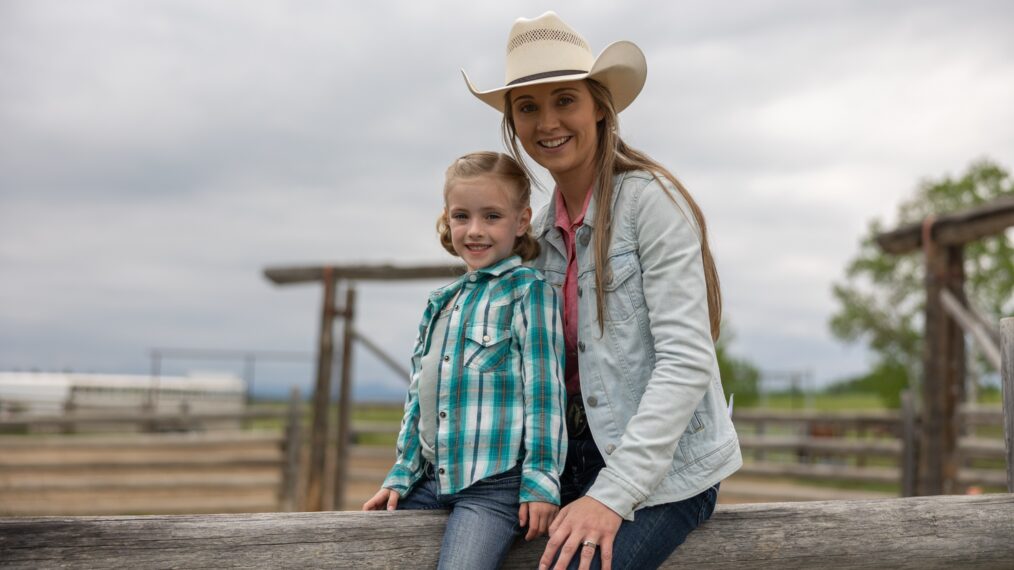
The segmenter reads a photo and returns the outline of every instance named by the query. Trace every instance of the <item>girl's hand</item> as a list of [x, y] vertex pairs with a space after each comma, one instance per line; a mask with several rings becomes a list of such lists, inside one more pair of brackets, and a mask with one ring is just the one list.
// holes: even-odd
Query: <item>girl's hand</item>
[[544, 502], [527, 502], [521, 504], [519, 510], [519, 522], [521, 527], [528, 526], [528, 531], [525, 537], [525, 541], [529, 541], [536, 537], [546, 534], [559, 509], [557, 505]]
[[549, 568], [558, 550], [560, 551], [555, 570], [565, 569], [575, 554], [580, 556], [580, 570], [588, 570], [596, 549], [589, 545], [585, 547], [584, 542], [589, 541], [596, 544], [600, 550], [602, 570], [609, 570], [611, 565], [613, 541], [622, 521], [622, 517], [606, 506], [593, 498], [584, 496], [564, 507], [549, 528], [550, 537], [543, 555], [539, 562], [539, 570], [545, 570]]
[[363, 511], [384, 510], [386, 505], [386, 510], [392, 511], [396, 509], [400, 496], [398, 492], [387, 488], [381, 488], [374, 496], [365, 503], [362, 508]]

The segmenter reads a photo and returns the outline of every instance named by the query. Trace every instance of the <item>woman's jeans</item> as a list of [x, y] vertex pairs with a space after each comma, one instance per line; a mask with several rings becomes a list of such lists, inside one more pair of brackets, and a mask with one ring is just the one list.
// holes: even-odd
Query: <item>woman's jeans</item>
[[[719, 486], [717, 484], [698, 495], [682, 501], [642, 508], [634, 513], [635, 521], [623, 521], [614, 540], [612, 566], [613, 570], [657, 568], [684, 542], [689, 533], [710, 517], [715, 507]], [[565, 505], [584, 495], [594, 482], [598, 473], [605, 465], [604, 461], [592, 439], [570, 440], [565, 470], [561, 477], [562, 501]], [[570, 562], [569, 568], [576, 570], [580, 563], [580, 548]], [[591, 564], [591, 569], [598, 569], [602, 566], [598, 549]]]
[[437, 484], [432, 473], [432, 466], [427, 464], [427, 473], [408, 495], [399, 500], [398, 509], [446, 509], [450, 511], [441, 547], [439, 569], [495, 569], [500, 566], [515, 538], [520, 534], [519, 518], [519, 494], [521, 479], [521, 464], [510, 470], [482, 480], [453, 495], [439, 494]]

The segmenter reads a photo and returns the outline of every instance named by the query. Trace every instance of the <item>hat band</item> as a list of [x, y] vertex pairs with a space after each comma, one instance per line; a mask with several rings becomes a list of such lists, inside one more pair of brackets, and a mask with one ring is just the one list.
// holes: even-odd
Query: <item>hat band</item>
[[547, 78], [560, 76], [582, 74], [586, 74], [589, 72], [585, 70], [562, 70], [558, 71], [552, 71], [539, 73], [522, 77], [509, 82], [506, 86], [509, 86], [525, 82]]

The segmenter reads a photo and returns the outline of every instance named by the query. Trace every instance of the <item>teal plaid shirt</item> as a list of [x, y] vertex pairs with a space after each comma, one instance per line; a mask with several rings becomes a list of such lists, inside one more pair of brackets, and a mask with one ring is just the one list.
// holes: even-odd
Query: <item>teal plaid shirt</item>
[[[563, 377], [564, 344], [559, 301], [554, 290], [536, 270], [521, 265], [520, 257], [512, 256], [491, 266], [467, 273], [450, 285], [432, 292], [422, 318], [412, 358], [412, 377], [397, 445], [397, 461], [382, 484], [404, 496], [421, 478], [426, 461], [420, 451], [418, 387], [422, 357], [432, 347], [442, 353], [438, 368], [436, 433], [434, 470], [441, 494], [455, 494], [481, 479], [507, 471], [522, 461], [522, 480], [518, 502], [560, 503], [559, 478], [566, 452]], [[445, 338], [432, 338], [431, 329], [440, 312], [454, 298]]]

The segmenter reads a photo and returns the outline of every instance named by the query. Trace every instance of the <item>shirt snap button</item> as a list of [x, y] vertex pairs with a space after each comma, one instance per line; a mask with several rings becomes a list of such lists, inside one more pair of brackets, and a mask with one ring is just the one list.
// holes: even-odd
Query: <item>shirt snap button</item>
[[445, 474], [445, 469], [443, 468], [439, 468], [438, 471], [439, 474], [441, 475]]
[[447, 414], [445, 411], [441, 411], [440, 413], [439, 411], [439, 417], [442, 418], [446, 418]]
[[477, 276], [474, 274], [470, 274], [468, 278], [470, 282], [474, 282], [477, 280]]
[[484, 335], [483, 338], [482, 337], [484, 343], [486, 343], [490, 342], [491, 338], [489, 335]]
[[445, 362], [448, 362], [450, 359], [449, 355], [445, 355], [443, 359], [444, 359]]

